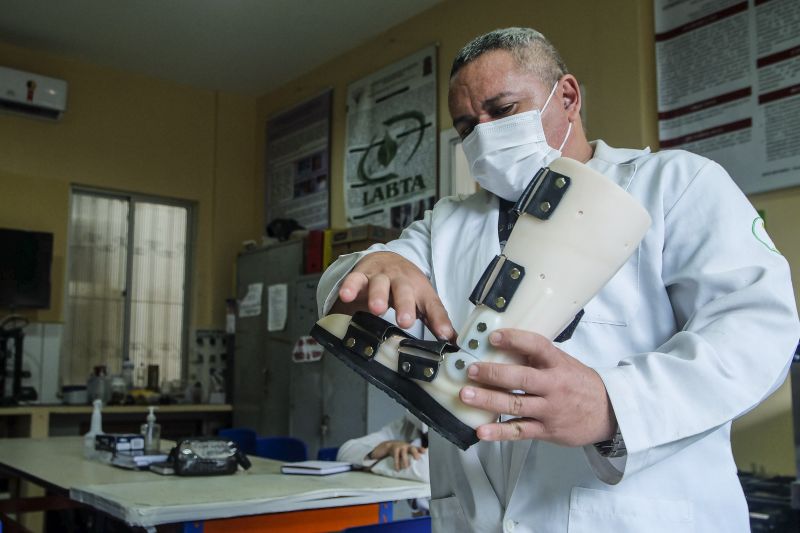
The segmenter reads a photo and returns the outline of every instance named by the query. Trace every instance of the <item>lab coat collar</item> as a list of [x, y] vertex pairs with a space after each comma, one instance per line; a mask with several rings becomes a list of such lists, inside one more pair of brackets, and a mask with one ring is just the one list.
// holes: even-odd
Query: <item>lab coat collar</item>
[[592, 159], [597, 160], [604, 161], [610, 164], [623, 164], [630, 163], [634, 160], [642, 156], [650, 153], [650, 148], [646, 147], [643, 149], [630, 149], [614, 148], [610, 146], [603, 141], [598, 139], [589, 143], [593, 149], [593, 154]]
[[627, 190], [636, 171], [637, 165], [637, 160], [650, 152], [649, 147], [642, 150], [612, 148], [601, 140], [597, 140], [590, 143], [594, 149], [593, 157], [588, 161], [587, 165], [591, 168], [603, 174], [625, 190]]

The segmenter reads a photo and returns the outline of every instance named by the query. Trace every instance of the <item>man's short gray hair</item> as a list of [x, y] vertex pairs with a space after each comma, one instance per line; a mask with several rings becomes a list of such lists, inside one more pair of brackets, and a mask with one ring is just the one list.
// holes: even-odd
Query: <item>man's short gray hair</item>
[[564, 75], [568, 73], [567, 68], [554, 46], [539, 32], [530, 28], [512, 27], [510, 28], [498, 29], [482, 35], [474, 39], [464, 46], [453, 61], [450, 75], [451, 79], [460, 69], [485, 53], [494, 50], [506, 50], [510, 52], [521, 68], [533, 73], [547, 86], [552, 86]]

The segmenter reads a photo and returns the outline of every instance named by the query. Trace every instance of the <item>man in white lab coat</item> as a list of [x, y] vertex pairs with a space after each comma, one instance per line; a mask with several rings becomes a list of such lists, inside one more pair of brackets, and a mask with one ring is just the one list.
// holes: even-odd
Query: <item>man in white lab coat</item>
[[[406, 414], [384, 426], [377, 431], [361, 437], [349, 440], [340, 446], [337, 455], [337, 460], [348, 462], [356, 466], [366, 469], [375, 474], [383, 476], [429, 483], [429, 457], [427, 453], [429, 435], [427, 426], [407, 411]], [[407, 501], [415, 515], [425, 513], [429, 508], [429, 498], [419, 498]]]
[[429, 464], [427, 452], [428, 442], [428, 428], [409, 412], [403, 416], [384, 426], [380, 430], [361, 437], [349, 440], [341, 445], [337, 453], [337, 460], [349, 462], [354, 465], [368, 469], [373, 473], [385, 476], [425, 482], [429, 482]]
[[[497, 330], [490, 341], [525, 358], [527, 365], [474, 364], [469, 371], [474, 384], [459, 391], [462, 402], [507, 415], [476, 430], [481, 441], [464, 452], [430, 432], [431, 512], [435, 531], [621, 532], [749, 531], [748, 514], [730, 448], [731, 421], [754, 407], [782, 383], [800, 334], [788, 265], [769, 239], [755, 210], [719, 164], [686, 152], [615, 149], [601, 141], [587, 142], [580, 120], [581, 97], [578, 84], [547, 40], [533, 30], [514, 28], [488, 33], [467, 45], [455, 60], [450, 82], [449, 107], [474, 175], [484, 189], [468, 198], [445, 198], [394, 242], [340, 258], [323, 276], [317, 293], [321, 312], [367, 309], [378, 315], [394, 307], [399, 325], [408, 328], [420, 317], [437, 337], [452, 339], [473, 308], [467, 298], [486, 266], [501, 249], [500, 214], [527, 184], [519, 181], [560, 155], [582, 161], [621, 185], [647, 209], [654, 222], [635, 254], [588, 305], [571, 338], [557, 345], [533, 333], [509, 329]], [[505, 390], [522, 390], [525, 396], [507, 394]]]

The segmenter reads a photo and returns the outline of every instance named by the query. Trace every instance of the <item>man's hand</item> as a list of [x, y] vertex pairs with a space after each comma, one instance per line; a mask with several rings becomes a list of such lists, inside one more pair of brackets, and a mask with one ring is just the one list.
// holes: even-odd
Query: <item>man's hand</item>
[[376, 315], [382, 315], [390, 307], [395, 308], [398, 325], [403, 328], [410, 328], [416, 319], [420, 317], [437, 337], [444, 339], [453, 339], [455, 332], [445, 309], [427, 277], [412, 263], [401, 256], [392, 252], [374, 252], [362, 258], [344, 279], [339, 290], [339, 299], [330, 311], [351, 314], [357, 310], [367, 310]]
[[426, 452], [426, 448], [415, 446], [403, 441], [393, 440], [382, 442], [368, 454], [368, 459], [373, 459], [380, 460], [388, 456], [392, 456], [394, 460], [394, 467], [396, 471], [410, 467], [409, 454], [416, 460], [420, 459], [422, 455]]
[[[485, 441], [535, 439], [567, 446], [581, 446], [609, 439], [616, 430], [616, 420], [604, 385], [597, 372], [556, 347], [547, 339], [537, 334], [514, 329], [500, 329], [490, 335], [491, 344], [506, 352], [519, 355], [527, 362], [527, 366], [492, 363], [475, 363], [468, 368], [468, 375], [472, 380], [487, 387], [467, 386], [461, 389], [460, 397], [465, 404], [493, 412], [519, 417], [500, 423], [485, 424], [477, 428], [478, 437]], [[505, 392], [519, 389], [526, 394]]]

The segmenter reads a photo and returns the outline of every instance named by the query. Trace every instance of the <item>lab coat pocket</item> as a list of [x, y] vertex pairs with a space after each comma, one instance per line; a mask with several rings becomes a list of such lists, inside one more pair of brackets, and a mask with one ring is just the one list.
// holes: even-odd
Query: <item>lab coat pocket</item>
[[463, 532], [471, 530], [466, 521], [460, 504], [455, 496], [435, 499], [430, 499], [430, 508], [432, 531], [444, 531]]
[[571, 492], [568, 533], [584, 533], [602, 531], [646, 531], [650, 533], [690, 533], [694, 531], [693, 506], [689, 500], [674, 500], [634, 497], [629, 495], [574, 486]]
[[626, 326], [635, 315], [639, 302], [639, 264], [641, 247], [637, 247], [636, 251], [612, 278], [585, 307], [585, 314], [581, 322]]

